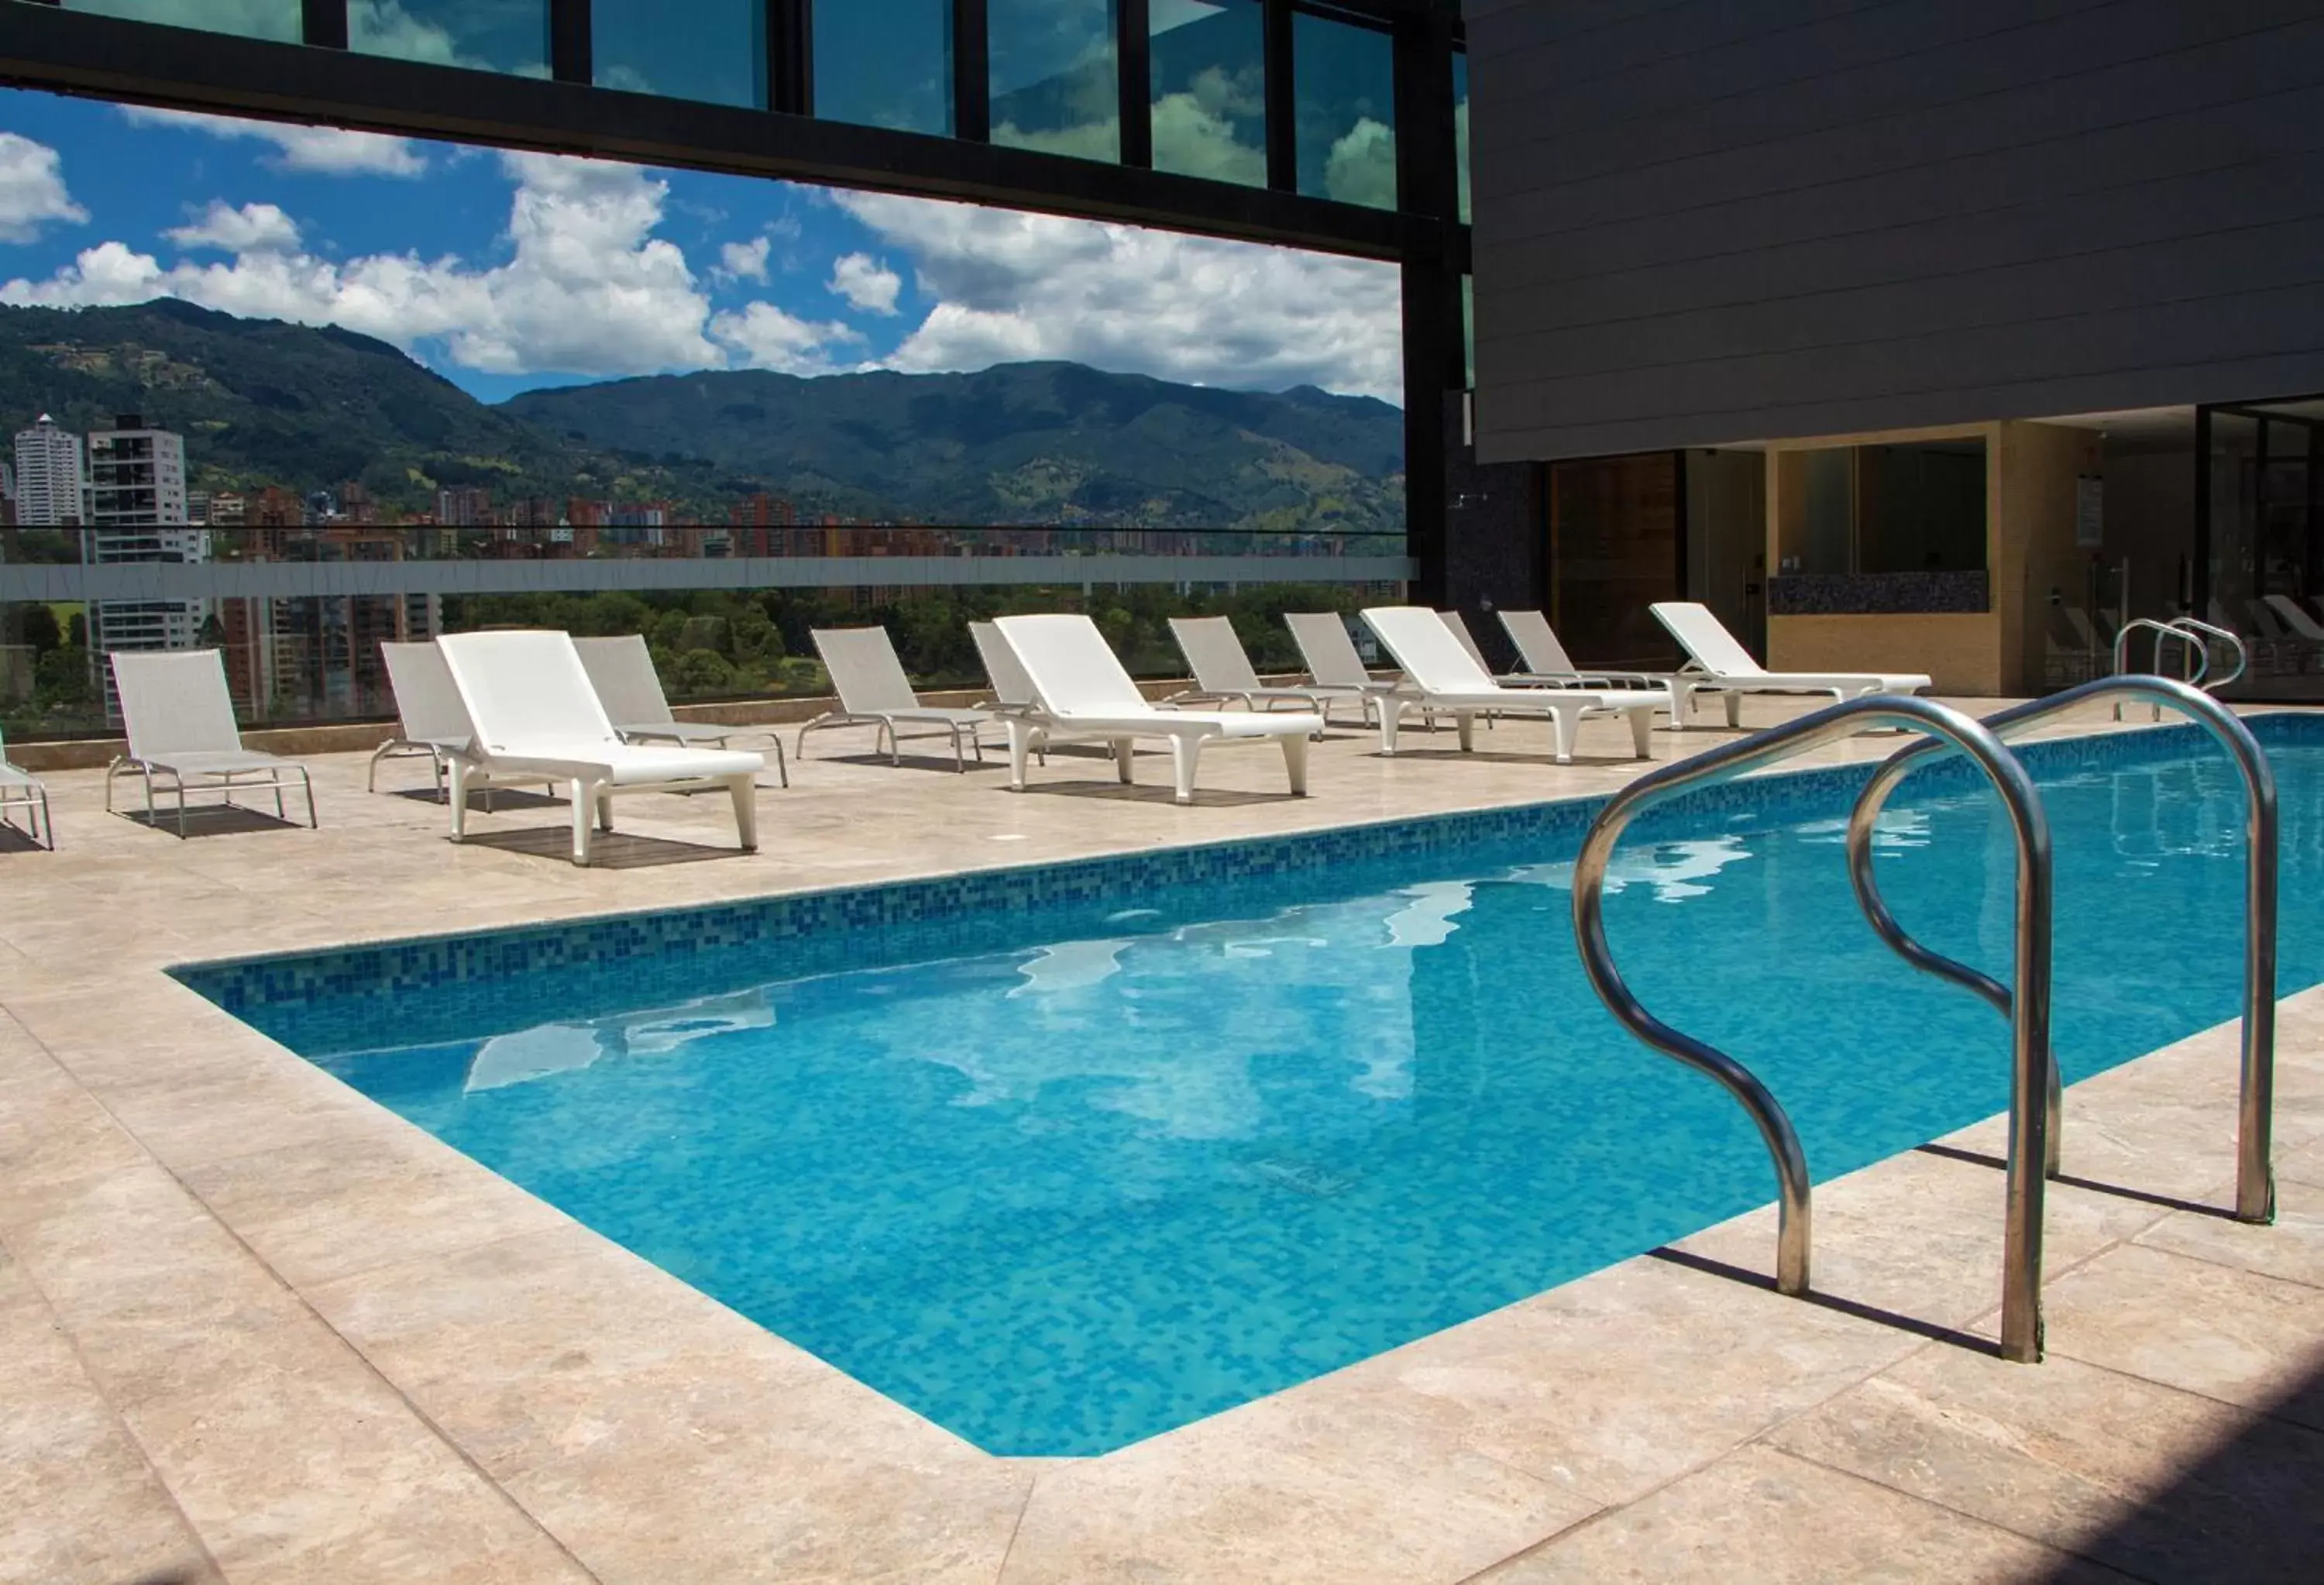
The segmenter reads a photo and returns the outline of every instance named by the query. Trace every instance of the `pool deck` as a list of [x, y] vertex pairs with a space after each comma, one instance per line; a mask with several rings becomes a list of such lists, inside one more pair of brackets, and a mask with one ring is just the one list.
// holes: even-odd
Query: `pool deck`
[[[2264, 1230], [2230, 1221], [2237, 1030], [2219, 1027], [2071, 1088], [2047, 1223], [2048, 1362], [2015, 1367], [1993, 1357], [2003, 1218], [2000, 1119], [1818, 1188], [1815, 1302], [1775, 1295], [1769, 1209], [1268, 1397], [1095, 1460], [1004, 1460], [983, 1454], [582, 1227], [215, 1009], [160, 972], [181, 962], [648, 908], [1593, 793], [1635, 774], [1619, 725], [1591, 723], [1575, 767], [1550, 764], [1545, 725], [1502, 723], [1465, 761], [1445, 733], [1388, 761], [1353, 731], [1318, 745], [1311, 799], [1287, 800], [1272, 751], [1213, 753], [1195, 807], [1168, 802], [1167, 756], [1141, 755], [1139, 787], [1118, 788], [1102, 760], [1059, 754], [1016, 797], [1002, 772], [871, 760], [868, 734], [834, 733], [761, 804], [761, 853], [734, 855], [722, 799], [624, 798], [603, 869], [571, 868], [562, 806], [503, 808], [455, 849], [431, 801], [364, 790], [362, 755], [315, 760], [322, 829], [218, 820], [188, 842], [104, 813], [97, 772], [51, 775], [63, 852], [0, 852], [0, 1581], [1173, 1581], [2309, 1580], [2324, 1548], [2324, 988], [2282, 1003], [2276, 1118], [2281, 1221]], [[1655, 738], [1657, 760], [1732, 740], [1707, 730]], [[1802, 763], [1879, 758], [1895, 738], [1840, 743]], [[423, 768], [383, 766], [388, 786], [417, 788]]]

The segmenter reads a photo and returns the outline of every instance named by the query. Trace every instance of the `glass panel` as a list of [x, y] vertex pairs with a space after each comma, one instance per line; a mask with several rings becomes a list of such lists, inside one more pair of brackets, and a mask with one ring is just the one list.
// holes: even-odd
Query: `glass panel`
[[1156, 170], [1259, 186], [1267, 181], [1263, 15], [1259, 0], [1150, 0], [1150, 71], [1153, 165]]
[[952, 89], [952, 0], [883, 0], [876, 6], [859, 0], [817, 0], [813, 11], [814, 108], [819, 118], [948, 136], [954, 128]]
[[1593, 665], [1666, 667], [1672, 642], [1647, 609], [1653, 602], [1684, 598], [1679, 576], [1681, 468], [1673, 453], [1655, 454], [1552, 465], [1548, 475], [1552, 624], [1570, 652]]
[[1457, 165], [1458, 217], [1463, 225], [1471, 221], [1470, 139], [1469, 127], [1469, 78], [1466, 57], [1463, 51], [1453, 56], [1454, 127]]
[[301, 0], [63, 0], [63, 9], [296, 43], [302, 41]]
[[670, 97], [761, 108], [767, 105], [764, 0], [690, 0], [680, 9], [663, 0], [592, 0], [592, 52], [594, 81], [599, 86]]
[[1476, 383], [1474, 292], [1472, 276], [1465, 274], [1462, 278], [1462, 305], [1464, 358], [1464, 384], [1466, 389], [1474, 390]]
[[988, 14], [991, 143], [1103, 161], [1118, 161], [1120, 149], [1119, 89], [1113, 0], [990, 0]]
[[1306, 195], [1390, 209], [1397, 206], [1393, 51], [1388, 33], [1304, 13], [1294, 15], [1294, 74], [1296, 113], [1298, 191]]
[[549, 0], [351, 0], [348, 14], [350, 49], [356, 51], [426, 62], [541, 78], [549, 76]]

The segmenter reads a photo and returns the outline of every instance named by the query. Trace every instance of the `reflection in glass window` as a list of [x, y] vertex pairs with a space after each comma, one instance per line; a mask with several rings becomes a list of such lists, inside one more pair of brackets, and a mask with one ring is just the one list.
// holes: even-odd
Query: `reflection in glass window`
[[991, 143], [1105, 161], [1118, 160], [1120, 152], [1120, 97], [1113, 0], [988, 0]]
[[670, 97], [760, 108], [767, 106], [764, 0], [687, 0], [682, 7], [665, 0], [592, 0], [592, 60], [594, 81], [599, 86]]
[[1469, 134], [1469, 77], [1465, 51], [1453, 55], [1454, 129], [1457, 161], [1458, 219], [1466, 225], [1471, 219], [1470, 142]]
[[349, 0], [349, 47], [355, 51], [431, 63], [536, 77], [549, 76], [549, 0]]
[[1263, 16], [1259, 0], [1150, 0], [1151, 160], [1156, 170], [1259, 186], [1267, 183]]
[[952, 0], [816, 0], [812, 14], [815, 114], [835, 121], [949, 136], [954, 128]]
[[301, 0], [62, 0], [65, 10], [296, 43], [302, 40]]
[[1307, 195], [1389, 209], [1397, 207], [1393, 55], [1388, 33], [1299, 12], [1293, 18], [1298, 191]]
[[1465, 274], [1462, 277], [1462, 305], [1464, 371], [1464, 388], [1473, 391], [1476, 385], [1474, 290], [1472, 275]]

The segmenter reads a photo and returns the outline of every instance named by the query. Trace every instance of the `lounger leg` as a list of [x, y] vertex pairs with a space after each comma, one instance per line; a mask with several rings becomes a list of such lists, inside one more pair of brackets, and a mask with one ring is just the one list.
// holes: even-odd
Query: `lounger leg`
[[771, 733], [771, 737], [780, 786], [787, 789], [789, 786], [787, 762], [779, 733]]
[[745, 852], [757, 851], [758, 843], [756, 822], [755, 781], [753, 776], [742, 775], [729, 779], [729, 786], [733, 806], [740, 849]]
[[1454, 713], [1459, 748], [1464, 753], [1473, 750], [1475, 712], [1463, 710]]
[[273, 779], [273, 788], [275, 800], [277, 804], [277, 820], [287, 820], [282, 785], [278, 773]]
[[1119, 780], [1125, 786], [1133, 782], [1132, 768], [1134, 753], [1134, 740], [1128, 738], [1111, 739], [1112, 752], [1116, 760]]
[[1181, 733], [1172, 736], [1176, 803], [1192, 804], [1196, 772], [1202, 744], [1201, 738]]
[[310, 829], [319, 829], [310, 773], [302, 767], [300, 771], [309, 809]]
[[592, 817], [596, 801], [595, 789], [586, 781], [576, 779], [570, 783], [570, 802], [572, 830], [572, 861], [576, 865], [586, 866], [590, 862], [593, 829]]
[[453, 760], [449, 766], [450, 839], [454, 843], [463, 843], [469, 795], [468, 783], [469, 772], [466, 760]]
[[959, 723], [952, 722], [949, 725], [953, 747], [955, 754], [956, 773], [965, 773], [965, 754]]
[[1741, 696], [1739, 692], [1729, 690], [1723, 695], [1727, 725], [1731, 729], [1740, 729], [1740, 715]]
[[1650, 759], [1651, 734], [1654, 708], [1650, 705], [1631, 710], [1628, 715], [1634, 743], [1635, 757], [1642, 760]]
[[1397, 736], [1404, 707], [1400, 701], [1384, 699], [1378, 701], [1378, 717], [1381, 739], [1381, 752], [1384, 757], [1393, 757], [1397, 751]]
[[600, 784], [595, 794], [595, 811], [597, 830], [611, 833], [614, 828], [613, 811], [613, 790], [610, 784]]
[[369, 762], [366, 790], [370, 793], [376, 793], [376, 774], [379, 761], [394, 746], [392, 739], [374, 751]]
[[1305, 797], [1307, 790], [1307, 769], [1311, 739], [1304, 734], [1283, 737], [1282, 746], [1290, 791], [1294, 797]]
[[1008, 740], [1011, 790], [1021, 792], [1025, 789], [1028, 755], [1034, 733], [1029, 723], [1013, 716], [1004, 719], [1003, 725]]

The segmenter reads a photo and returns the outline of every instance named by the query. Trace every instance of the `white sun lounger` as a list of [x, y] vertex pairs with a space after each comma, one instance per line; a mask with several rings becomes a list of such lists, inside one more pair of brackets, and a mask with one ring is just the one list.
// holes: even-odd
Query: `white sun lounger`
[[[879, 729], [874, 752], [883, 742], [893, 763], [900, 763], [900, 741], [905, 737], [947, 736], [954, 754], [956, 770], [965, 772], [966, 750], [973, 749], [981, 764], [984, 755], [977, 730], [992, 720], [991, 713], [979, 709], [925, 705], [918, 699], [885, 627], [812, 631], [812, 638], [834, 685], [842, 708], [818, 715], [800, 728], [797, 750], [804, 759], [807, 735], [812, 731], [838, 726], [872, 724]], [[927, 730], [907, 733], [900, 728], [916, 724]]]
[[1688, 601], [1652, 604], [1650, 611], [1689, 656], [1689, 664], [1672, 678], [1674, 688], [1683, 691], [1690, 713], [1697, 696], [1709, 693], [1723, 695], [1728, 726], [1739, 727], [1741, 697], [1748, 694], [1828, 694], [1837, 700], [1884, 693], [1913, 694], [1930, 688], [1932, 679], [1924, 674], [1771, 672], [1763, 668], [1704, 605]]
[[[991, 622], [973, 622], [968, 624], [971, 638], [977, 650], [994, 697], [986, 707], [992, 714], [1011, 713], [1038, 715], [1039, 707], [1030, 677]], [[1037, 728], [1031, 747], [1042, 764], [1046, 765], [1046, 737]]]
[[24, 808], [32, 839], [53, 852], [55, 848], [55, 839], [45, 788], [40, 780], [7, 761], [5, 739], [0, 739], [0, 823], [8, 823], [8, 809]]
[[625, 743], [607, 715], [569, 635], [553, 631], [500, 631], [447, 635], [438, 640], [475, 734], [468, 751], [451, 756], [451, 838], [464, 841], [468, 790], [481, 787], [554, 780], [569, 785], [572, 803], [572, 860], [582, 866], [591, 862], [593, 828], [612, 829], [611, 799], [616, 792], [725, 790], [731, 795], [741, 849], [756, 851], [755, 778], [766, 766], [756, 752]]
[[440, 652], [432, 642], [382, 642], [380, 649], [397, 708], [399, 734], [383, 742], [371, 757], [366, 791], [376, 792], [376, 772], [382, 759], [425, 756], [431, 760], [438, 802], [445, 802], [447, 769], [451, 756], [467, 751], [472, 734], [459, 696]]
[[229, 806], [236, 791], [272, 791], [279, 818], [287, 818], [282, 796], [294, 776], [307, 796], [310, 828], [318, 824], [310, 776], [302, 763], [243, 748], [220, 650], [171, 651], [114, 651], [108, 656], [125, 729], [127, 751], [108, 766], [106, 783], [106, 810], [114, 812], [114, 784], [119, 775], [135, 773], [143, 780], [148, 824], [155, 817], [155, 778], [163, 778], [175, 795], [178, 833], [186, 837], [189, 782], [219, 793]]
[[1191, 803], [1201, 750], [1211, 742], [1269, 739], [1280, 742], [1292, 795], [1305, 796], [1309, 738], [1324, 729], [1321, 714], [1305, 712], [1200, 712], [1159, 708], [1145, 699], [1089, 617], [1074, 613], [1001, 617], [994, 625], [1033, 685], [1037, 712], [1000, 715], [1010, 735], [1012, 788], [1024, 788], [1027, 754], [1036, 736], [1102, 739], [1111, 742], [1122, 782], [1132, 780], [1131, 750], [1137, 738], [1167, 739], [1172, 746], [1176, 801]]
[[1375, 678], [1364, 664], [1342, 616], [1334, 612], [1286, 613], [1284, 618], [1316, 690], [1360, 703], [1366, 721], [1375, 718], [1379, 701], [1397, 690], [1397, 681]]
[[1500, 679], [1565, 687], [1648, 687], [1668, 690], [1669, 680], [1666, 675], [1581, 668], [1572, 661], [1542, 611], [1502, 609], [1497, 614], [1517, 652], [1523, 669], [1517, 675]]
[[1266, 685], [1258, 675], [1229, 617], [1170, 618], [1169, 626], [1194, 674], [1197, 687], [1172, 696], [1168, 703], [1240, 701], [1247, 709], [1290, 707], [1317, 711], [1328, 719], [1330, 704], [1355, 697], [1346, 690], [1321, 687]]
[[1649, 691], [1503, 687], [1459, 642], [1440, 614], [1423, 606], [1369, 608], [1360, 614], [1403, 668], [1410, 690], [1388, 698], [1381, 714], [1382, 752], [1395, 753], [1398, 717], [1407, 708], [1453, 714], [1462, 751], [1471, 749], [1474, 717], [1488, 713], [1510, 716], [1545, 716], [1553, 723], [1557, 763], [1569, 763], [1579, 723], [1590, 717], [1619, 714], [1629, 720], [1637, 758], [1648, 758], [1653, 713], [1665, 700]]
[[788, 770], [779, 730], [770, 725], [679, 722], [673, 716], [644, 637], [638, 635], [575, 638], [574, 646], [606, 713], [625, 742], [643, 743], [670, 743], [687, 747], [733, 748], [737, 739], [757, 739], [753, 748], [772, 747], [780, 785], [788, 788]]

